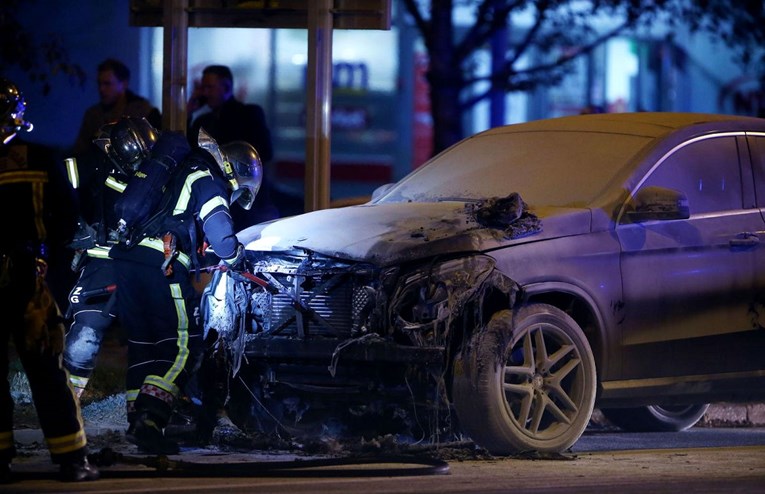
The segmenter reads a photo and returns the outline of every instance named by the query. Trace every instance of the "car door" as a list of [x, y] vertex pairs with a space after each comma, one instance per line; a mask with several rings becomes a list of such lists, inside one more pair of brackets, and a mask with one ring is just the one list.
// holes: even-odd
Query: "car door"
[[763, 333], [756, 322], [759, 293], [765, 285], [763, 271], [765, 264], [765, 224], [756, 203], [747, 143], [743, 135], [709, 135], [677, 147], [646, 176], [639, 188], [658, 186], [683, 192], [688, 198], [690, 218], [683, 220], [658, 220], [618, 225], [616, 229], [622, 249], [621, 261], [624, 292], [624, 317], [622, 327], [622, 375], [624, 379], [645, 380], [631, 383], [638, 386], [663, 386], [684, 383], [694, 387], [712, 381], [725, 373], [749, 371], [762, 365], [762, 344], [757, 342]]

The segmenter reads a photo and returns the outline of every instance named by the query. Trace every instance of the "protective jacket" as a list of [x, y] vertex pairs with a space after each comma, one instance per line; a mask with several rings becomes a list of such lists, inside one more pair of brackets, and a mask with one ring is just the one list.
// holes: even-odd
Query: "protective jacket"
[[[0, 249], [22, 248], [27, 249], [32, 243], [42, 240], [48, 241], [48, 247], [63, 250], [65, 244], [71, 236], [75, 225], [75, 214], [72, 215], [74, 199], [63, 177], [63, 170], [49, 168], [55, 162], [51, 153], [46, 149], [36, 145], [26, 143], [17, 137], [10, 145], [0, 148], [0, 183], [3, 187], [3, 192], [0, 196], [0, 231], [4, 232], [0, 238]], [[39, 166], [40, 162], [49, 166]]]
[[[206, 239], [216, 255], [225, 261], [233, 261], [237, 254], [238, 241], [235, 235], [229, 210], [227, 185], [212, 157], [204, 150], [194, 149], [173, 172], [165, 189], [159, 207], [156, 212], [143, 222], [132, 229], [126, 242], [112, 249], [112, 257], [126, 259], [150, 265], [161, 266], [166, 262], [168, 254], [162, 238], [169, 233], [174, 237], [174, 254], [178, 261], [188, 269]], [[116, 207], [121, 208], [121, 201], [132, 201], [130, 193], [133, 183], [131, 182]], [[144, 180], [138, 174], [133, 180]]]

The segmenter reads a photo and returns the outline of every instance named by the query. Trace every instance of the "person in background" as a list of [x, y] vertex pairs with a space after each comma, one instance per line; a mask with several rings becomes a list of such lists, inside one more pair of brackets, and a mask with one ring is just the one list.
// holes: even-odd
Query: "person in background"
[[60, 205], [50, 203], [51, 191], [55, 191], [54, 170], [35, 161], [32, 147], [22, 143], [10, 143], [18, 131], [31, 130], [32, 125], [24, 119], [25, 102], [17, 87], [9, 81], [0, 78], [0, 210], [7, 213], [0, 216], [0, 227], [4, 233], [0, 239], [0, 312], [3, 316], [0, 332], [0, 370], [7, 378], [0, 380], [0, 482], [12, 481], [11, 462], [16, 453], [13, 435], [13, 401], [8, 380], [11, 338], [28, 380], [39, 421], [53, 462], [60, 465], [61, 480], [70, 481], [96, 480], [100, 472], [87, 461], [87, 442], [78, 401], [70, 386], [66, 370], [61, 365], [64, 337], [62, 316], [45, 280], [46, 268], [45, 253], [50, 231], [61, 226]]
[[161, 128], [161, 113], [145, 98], [138, 95], [129, 89], [130, 71], [126, 65], [117, 59], [109, 58], [100, 63], [97, 68], [97, 78], [99, 98], [99, 102], [87, 109], [84, 115], [72, 153], [79, 159], [84, 154], [94, 151], [92, 140], [104, 125], [115, 122], [124, 116], [146, 118], [151, 125], [157, 129]]
[[195, 91], [189, 103], [189, 116], [205, 105], [209, 108], [209, 112], [203, 113], [191, 122], [187, 135], [192, 146], [197, 146], [196, 139], [199, 133], [201, 127], [221, 145], [234, 141], [244, 141], [249, 143], [256, 149], [262, 161], [269, 161], [273, 155], [271, 136], [262, 107], [255, 104], [246, 104], [237, 100], [234, 94], [234, 82], [232, 73], [229, 67], [222, 65], [210, 65], [204, 69], [200, 86]]

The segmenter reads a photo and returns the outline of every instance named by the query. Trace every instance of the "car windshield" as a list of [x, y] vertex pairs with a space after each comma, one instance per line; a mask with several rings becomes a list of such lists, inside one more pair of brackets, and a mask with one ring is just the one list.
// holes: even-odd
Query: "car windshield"
[[607, 185], [652, 141], [650, 137], [626, 134], [582, 131], [516, 131], [479, 134], [452, 147], [403, 179], [375, 201], [379, 203], [400, 202], [425, 202], [455, 200], [479, 200], [491, 197], [503, 197], [517, 191], [529, 205], [572, 207], [580, 207], [588, 204], [602, 193]]

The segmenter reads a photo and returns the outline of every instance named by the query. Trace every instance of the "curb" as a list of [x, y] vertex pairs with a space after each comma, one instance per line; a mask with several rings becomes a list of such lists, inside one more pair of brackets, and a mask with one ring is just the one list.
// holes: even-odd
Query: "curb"
[[699, 423], [700, 426], [717, 427], [756, 427], [765, 426], [765, 403], [718, 403], [712, 404], [705, 415]]
[[[736, 403], [724, 402], [711, 404], [705, 415], [694, 427], [700, 427], [737, 428], [758, 427], [765, 427], [765, 403]], [[604, 416], [601, 411], [595, 408], [591, 420], [591, 425], [604, 428], [612, 428], [614, 427]]]

